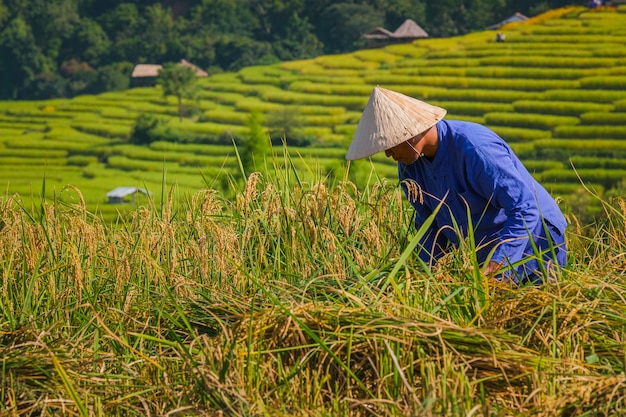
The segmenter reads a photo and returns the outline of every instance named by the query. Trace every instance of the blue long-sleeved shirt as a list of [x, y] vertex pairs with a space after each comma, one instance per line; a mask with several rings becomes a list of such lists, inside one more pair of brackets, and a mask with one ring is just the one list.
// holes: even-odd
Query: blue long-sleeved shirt
[[[527, 257], [529, 249], [529, 233], [542, 229], [542, 219], [563, 234], [566, 227], [566, 220], [552, 197], [531, 175], [503, 139], [485, 126], [469, 122], [443, 120], [437, 123], [438, 137], [438, 150], [431, 162], [426, 158], [421, 158], [409, 165], [398, 163], [399, 177], [406, 194], [407, 190], [405, 180], [414, 181], [421, 191], [422, 200], [411, 192], [406, 195], [416, 211], [415, 223], [418, 228], [432, 213], [436, 206], [443, 200], [443, 205], [421, 243], [419, 255], [426, 262], [437, 260], [448, 243], [457, 246], [459, 237], [454, 225], [458, 225], [462, 237], [467, 237], [470, 223], [474, 232], [478, 261], [483, 263], [490, 251], [495, 248], [491, 261], [513, 263]], [[468, 220], [468, 207], [472, 219]]]

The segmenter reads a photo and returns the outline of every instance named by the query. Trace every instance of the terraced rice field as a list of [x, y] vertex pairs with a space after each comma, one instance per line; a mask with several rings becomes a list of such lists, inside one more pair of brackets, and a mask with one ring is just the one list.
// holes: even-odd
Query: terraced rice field
[[[449, 109], [447, 118], [459, 118], [486, 124], [508, 141], [532, 172], [555, 196], [566, 197], [581, 188], [581, 181], [601, 193], [621, 184], [626, 176], [623, 159], [626, 154], [626, 14], [623, 9], [605, 8], [597, 11], [575, 6], [551, 11], [524, 22], [504, 27], [506, 42], [495, 42], [495, 31], [485, 31], [452, 38], [419, 40], [409, 44], [392, 45], [385, 48], [242, 69], [236, 73], [215, 74], [203, 80], [196, 99], [184, 103], [191, 115], [180, 122], [175, 97], [164, 98], [159, 87], [139, 88], [93, 96], [35, 102], [0, 102], [0, 175], [7, 194], [17, 193], [30, 205], [43, 195], [70, 201], [83, 197], [89, 209], [112, 216], [125, 207], [106, 204], [106, 192], [116, 186], [135, 186], [149, 189], [157, 204], [173, 185], [178, 193], [188, 195], [206, 187], [222, 187], [241, 176], [233, 143], [249, 134], [248, 122], [252, 111], [260, 115], [266, 128], [272, 119], [298, 120], [292, 127], [298, 136], [306, 139], [308, 147], [287, 146], [290, 162], [306, 178], [312, 174], [346, 176], [347, 166], [343, 157], [373, 86], [381, 85]], [[142, 114], [156, 115], [187, 136], [186, 142], [157, 141], [146, 147], [128, 144], [136, 118]], [[352, 179], [358, 183], [374, 169], [376, 176], [395, 179], [395, 166], [379, 154], [370, 161], [357, 161], [350, 168]], [[284, 150], [275, 144], [274, 151], [279, 156], [273, 167], [285, 165]]]

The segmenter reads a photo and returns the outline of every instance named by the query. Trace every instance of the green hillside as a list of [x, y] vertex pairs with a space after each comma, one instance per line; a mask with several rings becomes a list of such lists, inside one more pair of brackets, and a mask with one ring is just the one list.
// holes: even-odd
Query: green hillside
[[[189, 116], [180, 123], [175, 98], [164, 99], [159, 86], [91, 96], [35, 102], [0, 102], [0, 174], [6, 194], [19, 194], [27, 205], [37, 200], [41, 194], [71, 202], [83, 199], [89, 209], [110, 216], [126, 206], [106, 204], [106, 192], [117, 186], [147, 187], [157, 204], [174, 183], [180, 193], [189, 194], [206, 187], [219, 188], [241, 175], [232, 141], [247, 136], [250, 113], [260, 113], [265, 127], [291, 129], [305, 146], [287, 146], [294, 165], [306, 179], [309, 172], [343, 175], [347, 165], [343, 156], [373, 86], [381, 85], [449, 109], [447, 118], [459, 118], [483, 123], [497, 131], [515, 150], [530, 170], [555, 196], [568, 197], [581, 187], [580, 180], [601, 192], [622, 186], [626, 173], [626, 25], [626, 9], [574, 7], [550, 11], [525, 22], [504, 27], [506, 42], [495, 42], [495, 31], [486, 31], [453, 38], [427, 39], [375, 49], [266, 66], [248, 67], [236, 73], [215, 74], [201, 81], [201, 91], [197, 100], [184, 103]], [[141, 147], [127, 143], [137, 117], [143, 114], [156, 115], [179, 134]], [[395, 179], [395, 165], [381, 154], [373, 158], [376, 175]], [[359, 161], [349, 169], [356, 181], [371, 168], [367, 161]], [[276, 144], [274, 150], [284, 162], [283, 151]]]

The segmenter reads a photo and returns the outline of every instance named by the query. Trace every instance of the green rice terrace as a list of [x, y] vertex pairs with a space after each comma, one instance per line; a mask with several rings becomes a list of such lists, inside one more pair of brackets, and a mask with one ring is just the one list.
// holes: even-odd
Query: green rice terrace
[[[449, 109], [448, 118], [461, 118], [486, 124], [508, 141], [534, 175], [556, 196], [565, 197], [580, 189], [583, 182], [601, 194], [619, 185], [626, 175], [626, 27], [624, 13], [576, 8], [549, 12], [506, 30], [506, 43], [496, 43], [493, 30], [453, 38], [424, 40], [347, 54], [243, 69], [237, 73], [220, 73], [202, 80], [197, 99], [185, 105], [190, 116], [179, 122], [175, 97], [164, 98], [159, 86], [42, 102], [0, 102], [0, 176], [8, 196], [17, 193], [28, 201], [40, 198], [45, 181], [45, 196], [71, 200], [77, 197], [63, 190], [68, 183], [80, 189], [88, 208], [110, 218], [124, 207], [106, 205], [106, 192], [117, 185], [147, 188], [160, 202], [163, 184], [176, 186], [187, 195], [207, 186], [224, 188], [228, 176], [239, 172], [233, 140], [248, 134], [250, 113], [259, 113], [262, 124], [274, 123], [275, 153], [282, 155], [280, 140], [285, 131], [304, 139], [306, 146], [287, 146], [296, 168], [334, 173], [342, 178], [343, 156], [373, 86], [380, 85]], [[158, 140], [148, 146], [136, 146], [128, 143], [136, 118], [144, 113], [156, 116], [177, 132], [172, 142]], [[395, 178], [395, 165], [380, 154], [372, 159], [379, 177]], [[371, 168], [367, 162], [357, 162], [352, 179], [358, 182]]]
[[[495, 42], [495, 30], [451, 38], [429, 39], [340, 55], [249, 68], [202, 78], [196, 100], [184, 100], [185, 115], [180, 121], [176, 97], [164, 97], [160, 87], [146, 87], [70, 99], [0, 103], [0, 179], [5, 189], [0, 201], [0, 416], [626, 416], [626, 6], [591, 9], [580, 7], [561, 8], [504, 28], [506, 42]], [[484, 123], [502, 136], [561, 204], [568, 220], [569, 261], [558, 280], [539, 287], [514, 288], [488, 280], [482, 273], [469, 243], [444, 257], [432, 270], [411, 255], [421, 235], [412, 226], [412, 212], [397, 185], [395, 164], [382, 155], [348, 164], [343, 157], [374, 85], [402, 92], [448, 109], [448, 117]], [[272, 154], [250, 168], [243, 162], [241, 140], [260, 130], [272, 138]], [[158, 120], [164, 138], [139, 145], [130, 140], [141, 120]], [[148, 192], [122, 204], [110, 204], [106, 193], [118, 186], [143, 188]]]

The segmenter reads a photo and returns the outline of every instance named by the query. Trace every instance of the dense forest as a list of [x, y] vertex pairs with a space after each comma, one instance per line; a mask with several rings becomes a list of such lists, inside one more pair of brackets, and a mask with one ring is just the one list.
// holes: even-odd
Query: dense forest
[[413, 19], [432, 37], [454, 36], [485, 28], [518, 12], [531, 16], [552, 8], [560, 7], [572, 3], [562, 0], [440, 0], [431, 2], [423, 0], [161, 0], [0, 0], [0, 100], [15, 99], [42, 99], [123, 89], [129, 86], [130, 74], [135, 64], [176, 62], [184, 58], [211, 72], [235, 70], [251, 65], [314, 57], [320, 55], [354, 51], [365, 47], [363, 34], [378, 26], [394, 30], [407, 18]]

